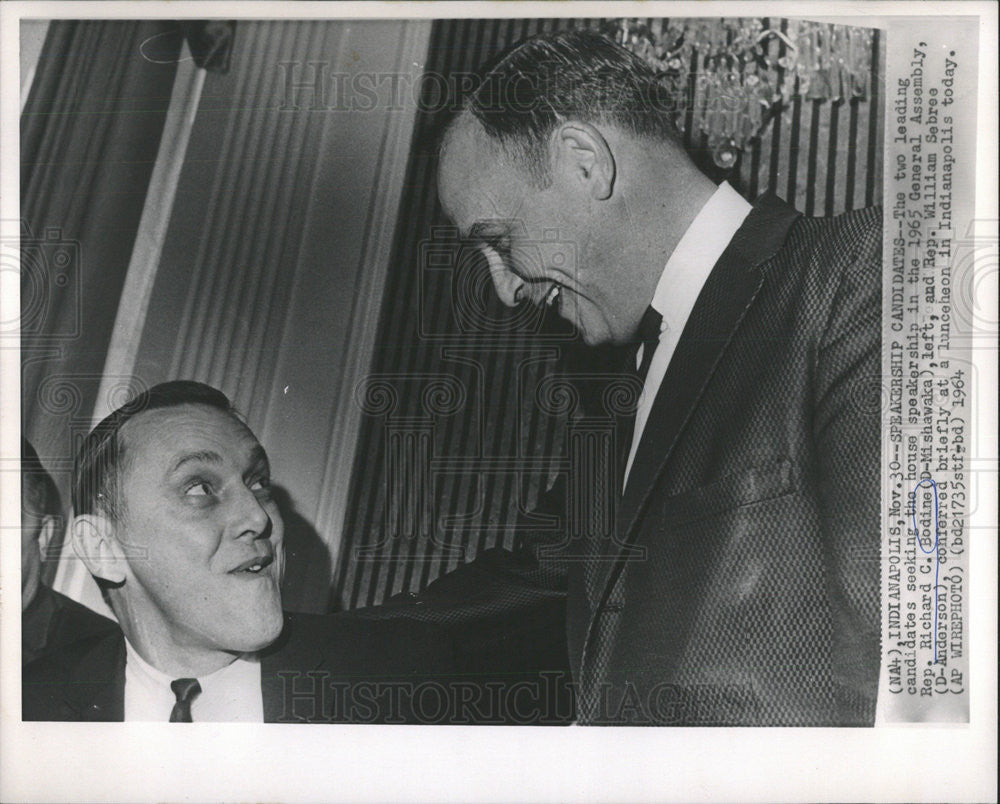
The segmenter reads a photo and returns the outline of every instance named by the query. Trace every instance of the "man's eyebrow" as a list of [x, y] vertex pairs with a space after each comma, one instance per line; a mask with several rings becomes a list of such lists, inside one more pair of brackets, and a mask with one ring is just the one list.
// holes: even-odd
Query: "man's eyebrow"
[[222, 457], [217, 453], [211, 450], [198, 450], [183, 454], [174, 462], [169, 471], [170, 474], [175, 473], [187, 463], [198, 462], [216, 464], [224, 463]]

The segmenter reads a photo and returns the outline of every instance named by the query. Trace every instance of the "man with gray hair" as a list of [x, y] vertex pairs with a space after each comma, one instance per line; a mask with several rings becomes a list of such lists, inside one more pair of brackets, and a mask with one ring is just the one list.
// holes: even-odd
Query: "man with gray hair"
[[[432, 586], [435, 601], [448, 599], [448, 589], [494, 587], [496, 599], [523, 602], [532, 591], [566, 586], [565, 624], [581, 722], [695, 725], [861, 725], [873, 723], [879, 666], [879, 413], [865, 402], [880, 372], [881, 212], [870, 208], [827, 219], [807, 219], [772, 194], [749, 203], [725, 182], [717, 187], [691, 160], [672, 121], [675, 103], [643, 60], [596, 33], [580, 31], [533, 37], [510, 50], [489, 66], [442, 139], [438, 175], [439, 202], [462, 236], [481, 249], [502, 302], [547, 306], [574, 325], [587, 345], [617, 344], [628, 353], [621, 372], [642, 389], [634, 413], [619, 425], [601, 471], [613, 472], [610, 528], [570, 527], [572, 561], [509, 562], [494, 553]], [[599, 491], [597, 468], [592, 476], [568, 478], [580, 490]]]

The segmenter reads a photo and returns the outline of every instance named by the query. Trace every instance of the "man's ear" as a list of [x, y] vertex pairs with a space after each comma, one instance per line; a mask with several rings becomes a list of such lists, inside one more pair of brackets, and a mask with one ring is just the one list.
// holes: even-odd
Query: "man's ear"
[[126, 576], [126, 561], [124, 553], [115, 535], [114, 525], [107, 517], [97, 514], [88, 514], [75, 517], [71, 526], [71, 537], [74, 549], [92, 575], [115, 584], [123, 582]]
[[579, 122], [566, 122], [557, 127], [552, 144], [556, 155], [556, 169], [560, 169], [571, 179], [582, 183], [593, 200], [606, 200], [612, 193], [616, 176], [616, 167], [613, 154], [604, 136], [592, 125]]

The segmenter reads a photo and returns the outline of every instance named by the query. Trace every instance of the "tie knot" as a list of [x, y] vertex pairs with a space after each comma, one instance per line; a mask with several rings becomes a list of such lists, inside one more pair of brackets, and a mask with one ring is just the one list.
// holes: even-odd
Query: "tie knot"
[[176, 702], [170, 715], [170, 722], [192, 722], [191, 709], [192, 700], [202, 691], [197, 678], [180, 678], [171, 682], [170, 686], [176, 697]]
[[180, 678], [171, 682], [170, 686], [176, 697], [177, 702], [181, 703], [185, 703], [190, 701], [201, 692], [200, 684], [196, 678]]
[[[633, 348], [626, 351], [629, 355], [627, 371], [635, 373], [644, 382], [651, 363], [652, 357], [658, 346], [663, 316], [650, 305], [641, 319], [637, 333], [637, 339]], [[643, 347], [640, 353], [639, 346]]]
[[662, 315], [651, 306], [649, 306], [641, 319], [638, 330], [638, 339], [640, 343], [647, 344], [658, 341], [663, 318]]

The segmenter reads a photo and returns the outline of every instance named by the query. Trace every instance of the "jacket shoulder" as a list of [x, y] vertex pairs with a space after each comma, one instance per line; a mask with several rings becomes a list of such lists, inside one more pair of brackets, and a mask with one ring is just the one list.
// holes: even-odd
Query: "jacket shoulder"
[[836, 306], [835, 299], [877, 300], [881, 293], [883, 232], [881, 207], [874, 206], [827, 218], [799, 217], [792, 226], [784, 243], [769, 262], [765, 272], [781, 287], [785, 288], [810, 309], [811, 320], [819, 324], [826, 322]]
[[776, 256], [779, 260], [784, 252], [793, 251], [800, 253], [804, 250], [815, 255], [819, 263], [831, 265], [855, 265], [869, 263], [877, 257], [880, 263], [882, 242], [882, 207], [872, 206], [830, 217], [812, 217], [800, 216], [793, 225], [784, 247]]
[[58, 614], [50, 636], [50, 648], [55, 651], [84, 639], [115, 633], [120, 630], [116, 621], [97, 613], [69, 597], [53, 590], [52, 591], [58, 606]]

